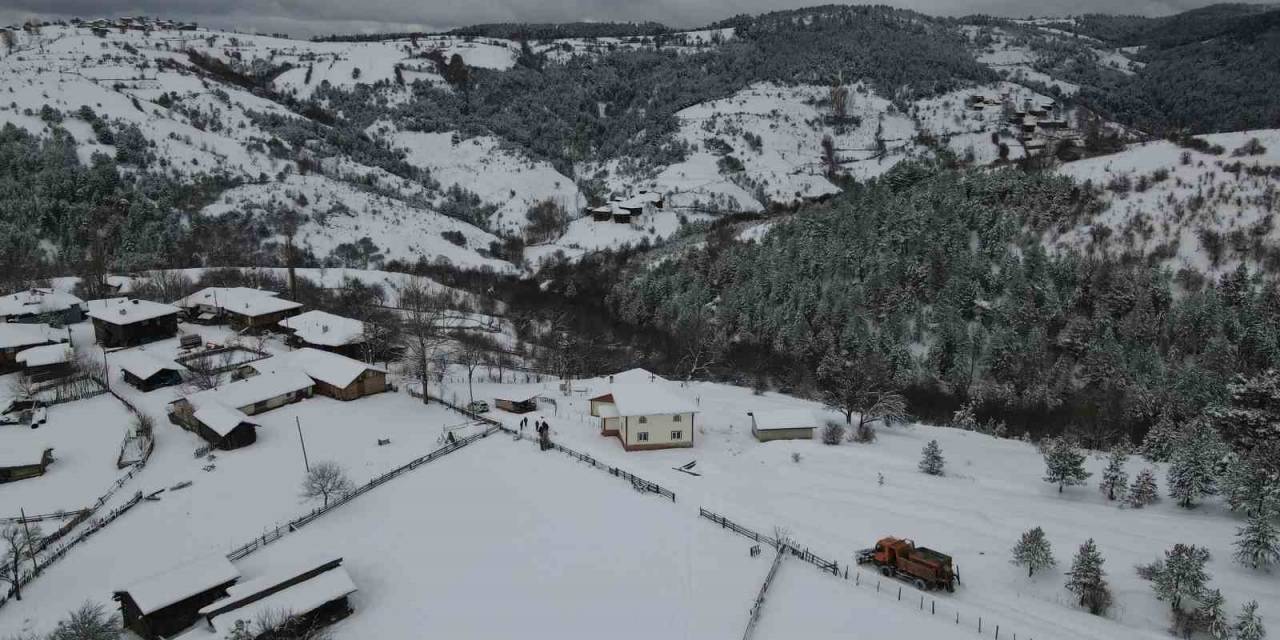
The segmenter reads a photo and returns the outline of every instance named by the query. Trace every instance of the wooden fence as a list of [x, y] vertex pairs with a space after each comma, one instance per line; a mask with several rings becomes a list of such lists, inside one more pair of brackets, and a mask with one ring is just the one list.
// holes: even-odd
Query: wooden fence
[[290, 521], [282, 528], [278, 526], [274, 529], [230, 551], [227, 556], [232, 561], [241, 559], [347, 503], [381, 485], [401, 475], [497, 432], [496, 428], [492, 427], [482, 432], [456, 441], [375, 478], [324, 506], [316, 509]]
[[[194, 371], [208, 375], [216, 375], [237, 369], [245, 365], [271, 357], [269, 353], [252, 349], [242, 345], [230, 345], [206, 349], [176, 358], [174, 361]], [[217, 359], [218, 355], [225, 355], [223, 364], [219, 364], [215, 362], [210, 366], [200, 362], [206, 359]], [[232, 361], [235, 353], [242, 351], [252, 355], [242, 360]]]
[[[829, 562], [798, 546], [793, 540], [787, 539], [780, 542], [774, 538], [763, 535], [704, 508], [700, 508], [700, 517], [707, 519], [733, 532], [758, 542], [772, 545], [780, 551], [814, 565], [825, 573], [829, 573], [847, 584], [862, 588], [872, 589], [883, 597], [895, 598], [899, 602], [918, 610], [923, 614], [942, 617], [948, 620], [954, 620], [954, 624], [967, 626], [982, 636], [990, 635], [996, 640], [1003, 638], [1007, 640], [1035, 640], [1029, 636], [1022, 636], [988, 620], [981, 616], [963, 615], [961, 611], [953, 606], [948, 610], [947, 600], [943, 599], [943, 604], [940, 608], [936, 599], [893, 578], [884, 578], [877, 572], [864, 580], [860, 571], [856, 567], [845, 566], [843, 573], [836, 562]], [[912, 595], [909, 591], [915, 591], [917, 595]]]
[[743, 640], [749, 640], [754, 632], [755, 628], [758, 623], [764, 601], [768, 590], [777, 572], [782, 560], [785, 556], [784, 552], [782, 548], [778, 548], [771, 567], [751, 608], [747, 625], [743, 635]]
[[[646, 480], [617, 467], [605, 464], [589, 455], [581, 453], [553, 442], [551, 448], [612, 475], [629, 481], [636, 490], [656, 494], [676, 502], [676, 496], [673, 492], [653, 482]], [[514, 436], [520, 436], [519, 432], [500, 424], [497, 428]]]

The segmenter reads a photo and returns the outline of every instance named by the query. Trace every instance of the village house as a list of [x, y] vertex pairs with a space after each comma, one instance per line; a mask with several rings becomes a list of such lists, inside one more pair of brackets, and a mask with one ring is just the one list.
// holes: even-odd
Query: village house
[[69, 344], [60, 343], [29, 348], [17, 353], [15, 357], [16, 362], [23, 366], [23, 371], [33, 382], [44, 382], [68, 376], [71, 372], [74, 359], [74, 352]]
[[224, 555], [219, 553], [141, 580], [115, 593], [113, 597], [119, 603], [124, 627], [149, 640], [172, 636], [198, 621], [200, 609], [226, 596], [228, 588], [239, 579], [240, 573]]
[[44, 447], [18, 450], [13, 447], [7, 446], [0, 452], [0, 484], [39, 476], [44, 474], [48, 466], [54, 461], [52, 448]]
[[811, 440], [818, 423], [818, 418], [813, 411], [805, 410], [776, 410], [774, 411], [765, 411], [747, 412], [751, 418], [752, 434], [758, 441], [763, 442], [775, 440]]
[[298, 313], [303, 304], [278, 297], [276, 292], [243, 287], [209, 287], [196, 292], [174, 303], [178, 307], [184, 310], [188, 318], [194, 322], [210, 324], [226, 323], [236, 331], [268, 329], [283, 320]]
[[34, 288], [20, 291], [0, 298], [0, 323], [7, 322], [42, 323], [64, 325], [77, 323], [84, 320], [85, 306], [84, 301], [73, 295], [52, 289], [42, 288]]
[[296, 351], [251, 363], [237, 370], [237, 376], [246, 379], [260, 375], [290, 371], [300, 371], [314, 381], [316, 393], [344, 401], [348, 401], [383, 392], [386, 388], [386, 370], [339, 354], [304, 347]]
[[54, 328], [43, 324], [2, 323], [0, 327], [0, 374], [21, 370], [24, 366], [16, 359], [19, 353], [35, 347], [57, 344], [69, 341], [69, 334], [67, 330]]
[[97, 343], [106, 348], [133, 346], [174, 337], [177, 333], [179, 309], [169, 305], [124, 297], [90, 301], [88, 315], [92, 319]]
[[642, 369], [635, 369], [610, 377], [609, 392], [590, 399], [590, 414], [600, 419], [601, 434], [607, 436], [616, 436], [626, 451], [686, 447], [692, 447], [694, 443], [695, 416], [698, 410], [693, 403], [676, 393], [669, 382]]
[[144, 392], [149, 392], [158, 388], [180, 384], [182, 380], [182, 367], [171, 360], [154, 357], [145, 351], [137, 350], [128, 350], [117, 353], [113, 360], [114, 366], [120, 370], [122, 379], [127, 383]]
[[348, 616], [352, 611], [348, 597], [357, 590], [347, 571], [341, 565], [342, 557], [290, 563], [274, 567], [270, 573], [230, 586], [227, 596], [202, 608], [199, 613], [204, 619], [206, 628], [193, 631], [193, 637], [207, 637], [206, 632], [222, 637], [234, 628], [237, 620], [255, 621], [267, 614], [288, 612], [297, 628], [320, 628]]
[[256, 441], [256, 423], [247, 418], [312, 396], [316, 384], [304, 373], [294, 369], [285, 369], [260, 375], [250, 380], [241, 380], [213, 389], [202, 391], [169, 403], [168, 415], [171, 422], [196, 433], [216, 448], [228, 450], [246, 446]]
[[363, 322], [318, 310], [312, 310], [281, 320], [278, 325], [290, 334], [286, 342], [293, 346], [305, 346], [355, 357], [360, 356], [359, 351], [365, 340], [365, 327]]

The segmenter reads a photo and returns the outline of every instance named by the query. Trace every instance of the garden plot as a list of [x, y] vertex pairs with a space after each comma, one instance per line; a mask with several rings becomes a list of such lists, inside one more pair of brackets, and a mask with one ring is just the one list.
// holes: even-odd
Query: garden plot
[[7, 452], [25, 449], [34, 450], [52, 447], [55, 460], [43, 476], [0, 485], [0, 517], [18, 516], [20, 508], [33, 515], [82, 509], [94, 503], [124, 471], [117, 468], [117, 458], [132, 418], [124, 405], [111, 395], [100, 395], [92, 398], [53, 406], [48, 409], [48, 422], [36, 430], [22, 425], [0, 427], [0, 449]]
[[767, 554], [749, 558], [749, 542], [706, 524], [686, 508], [647, 494], [636, 493], [627, 485], [558, 453], [540, 453], [535, 446], [498, 434], [392, 482], [238, 563], [247, 576], [321, 553], [341, 556], [359, 591], [350, 598], [355, 614], [333, 627], [335, 639], [431, 637], [464, 638], [740, 638], [749, 608], [772, 558]]

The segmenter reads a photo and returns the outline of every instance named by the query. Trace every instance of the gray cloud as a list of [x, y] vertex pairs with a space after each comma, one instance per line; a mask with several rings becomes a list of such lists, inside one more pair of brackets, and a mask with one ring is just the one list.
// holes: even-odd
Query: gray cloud
[[[255, 32], [284, 32], [300, 36], [327, 33], [427, 30], [439, 30], [471, 24], [493, 22], [656, 21], [676, 27], [696, 27], [732, 15], [812, 5], [822, 0], [0, 0], [0, 24], [16, 23], [29, 17], [62, 18], [145, 14], [198, 21], [205, 26]], [[1098, 12], [1161, 16], [1211, 4], [1213, 0], [880, 0], [878, 2], [938, 15], [959, 15], [982, 13], [1011, 17], [1034, 15], [1063, 15]]]

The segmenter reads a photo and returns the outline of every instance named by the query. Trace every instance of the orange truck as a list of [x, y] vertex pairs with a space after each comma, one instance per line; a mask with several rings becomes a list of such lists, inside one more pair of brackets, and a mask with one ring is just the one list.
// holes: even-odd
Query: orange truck
[[885, 537], [878, 541], [874, 547], [858, 551], [856, 558], [858, 564], [872, 564], [877, 566], [882, 575], [906, 580], [920, 590], [941, 589], [952, 591], [960, 581], [950, 556], [924, 547], [917, 547], [912, 540], [892, 537]]

